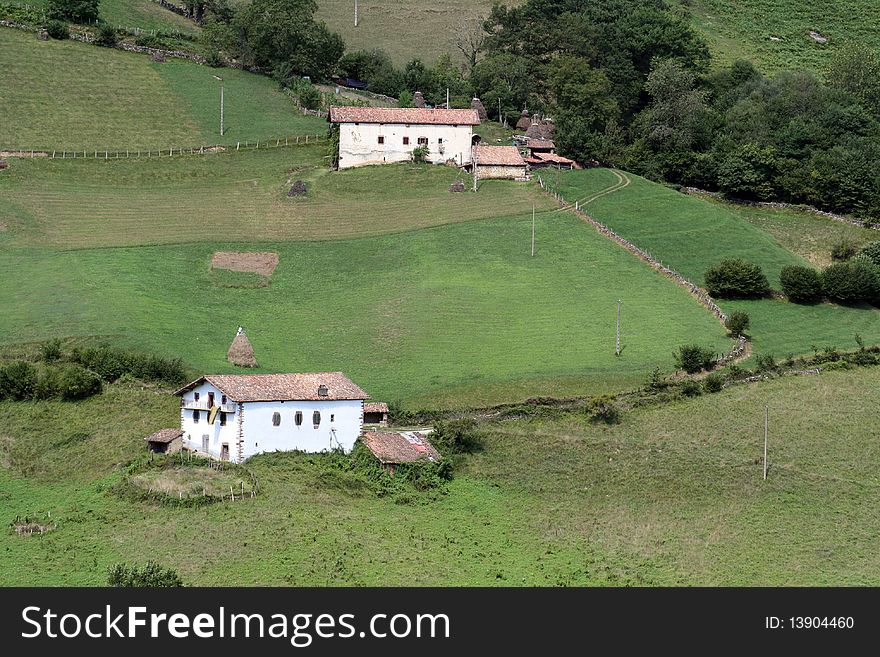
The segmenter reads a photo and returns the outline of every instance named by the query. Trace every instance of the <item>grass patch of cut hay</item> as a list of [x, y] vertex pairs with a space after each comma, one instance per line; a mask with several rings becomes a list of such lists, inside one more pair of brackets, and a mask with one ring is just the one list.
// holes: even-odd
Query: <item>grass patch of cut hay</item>
[[128, 467], [122, 479], [113, 489], [122, 496], [169, 506], [200, 506], [222, 501], [237, 501], [255, 497], [259, 489], [256, 478], [250, 470], [241, 465], [194, 457], [190, 453], [181, 452], [174, 455], [153, 456], [135, 462]]
[[268, 277], [272, 275], [279, 262], [279, 255], [275, 252], [240, 252], [218, 251], [212, 255], [211, 265], [212, 269], [223, 269], [238, 272], [249, 272]]
[[220, 269], [212, 269], [211, 274], [211, 279], [214, 285], [220, 288], [249, 289], [266, 288], [269, 282], [269, 277], [250, 272], [243, 272]]

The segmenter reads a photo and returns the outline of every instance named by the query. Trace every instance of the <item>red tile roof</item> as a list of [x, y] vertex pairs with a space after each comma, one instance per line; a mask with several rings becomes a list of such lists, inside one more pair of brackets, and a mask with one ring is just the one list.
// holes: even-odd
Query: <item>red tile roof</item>
[[388, 413], [388, 407], [387, 403], [381, 402], [370, 402], [364, 404], [364, 413]]
[[180, 429], [173, 429], [169, 428], [167, 429], [163, 429], [145, 438], [146, 441], [151, 442], [167, 444], [180, 437], [183, 435], [184, 431]]
[[555, 149], [555, 142], [551, 140], [547, 140], [534, 138], [527, 138], [526, 142], [526, 146], [531, 149]]
[[479, 125], [480, 121], [476, 111], [472, 109], [435, 109], [401, 108], [359, 107], [338, 106], [329, 108], [329, 121], [335, 123], [369, 123], [392, 124], [443, 125]]
[[443, 458], [423, 434], [415, 432], [365, 432], [362, 437], [362, 442], [376, 457], [383, 464], [389, 463], [394, 464], [412, 462], [422, 459], [427, 459], [433, 461]]
[[565, 164], [574, 165], [575, 161], [556, 154], [537, 152], [539, 153], [533, 153], [533, 156], [538, 159], [545, 162], [549, 162], [561, 164]]
[[[341, 372], [316, 373], [233, 375], [204, 375], [174, 393], [179, 396], [205, 382], [212, 384], [233, 401], [242, 402], [291, 400], [308, 401], [363, 400], [370, 396]], [[326, 394], [318, 393], [321, 387], [326, 387]]]
[[525, 163], [516, 146], [499, 146], [479, 145], [474, 148], [474, 155], [478, 165], [489, 166], [525, 166]]

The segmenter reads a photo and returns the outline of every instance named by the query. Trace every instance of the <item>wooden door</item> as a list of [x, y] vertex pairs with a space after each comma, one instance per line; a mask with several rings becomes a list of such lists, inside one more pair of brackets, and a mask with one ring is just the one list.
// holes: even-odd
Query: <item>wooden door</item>
[[223, 443], [221, 447], [221, 461], [229, 461], [229, 447], [228, 443]]

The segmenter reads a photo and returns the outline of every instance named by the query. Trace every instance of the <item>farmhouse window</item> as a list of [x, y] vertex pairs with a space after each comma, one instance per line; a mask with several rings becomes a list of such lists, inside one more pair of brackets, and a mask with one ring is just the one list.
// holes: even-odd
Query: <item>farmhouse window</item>
[[198, 410], [194, 410], [192, 415], [193, 421], [194, 423], [198, 423], [200, 419], [200, 411]]
[[227, 397], [226, 395], [222, 395], [221, 399], [221, 403], [224, 404], [228, 403], [227, 402]]
[[200, 397], [200, 393], [196, 392], [194, 394], [194, 401], [197, 402], [199, 401]]
[[224, 412], [220, 412], [219, 417], [220, 415], [220, 426], [225, 426], [227, 422], [227, 414]]
[[274, 412], [272, 418], [272, 422], [273, 426], [280, 426], [281, 420], [281, 416], [279, 412]]
[[385, 137], [383, 136], [378, 136], [378, 143], [380, 144], [384, 144], [385, 142]]
[[330, 417], [330, 421], [331, 423], [335, 421], [335, 414], [331, 414]]
[[296, 427], [297, 426], [301, 426], [303, 421], [303, 415], [301, 411], [296, 411], [294, 418]]
[[428, 145], [428, 138], [426, 137], [419, 137], [418, 140], [418, 144], [421, 145]]
[[438, 138], [438, 144], [442, 144], [443, 142], [443, 138]]
[[408, 136], [404, 136], [403, 139], [403, 145], [409, 145], [410, 141]]
[[321, 419], [321, 415], [319, 411], [315, 410], [313, 414], [313, 424], [316, 429], [320, 424]]

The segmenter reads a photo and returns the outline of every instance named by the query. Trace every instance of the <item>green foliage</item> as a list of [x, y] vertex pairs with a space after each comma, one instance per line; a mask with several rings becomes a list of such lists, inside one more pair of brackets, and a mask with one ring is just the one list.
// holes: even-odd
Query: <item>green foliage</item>
[[880, 274], [877, 267], [871, 263], [863, 260], [856, 259], [851, 261], [834, 263], [825, 269], [822, 274], [822, 284], [826, 295], [834, 300], [845, 303], [853, 303], [863, 301], [874, 301], [880, 298]]
[[52, 20], [47, 21], [45, 28], [50, 37], [57, 40], [64, 40], [70, 37], [69, 25], [64, 21], [52, 19]]
[[695, 397], [702, 394], [702, 388], [699, 382], [694, 380], [689, 379], [682, 382], [680, 389], [682, 394], [687, 397]]
[[741, 311], [735, 311], [726, 318], [725, 325], [732, 336], [737, 337], [745, 335], [750, 326], [750, 318], [747, 312]]
[[412, 93], [407, 90], [401, 90], [398, 95], [398, 107], [404, 108], [408, 108], [413, 107], [414, 101]]
[[715, 373], [711, 373], [706, 376], [703, 382], [704, 389], [708, 393], [716, 393], [722, 390], [724, 386], [724, 378], [721, 374]]
[[413, 149], [411, 153], [412, 161], [418, 163], [425, 163], [430, 153], [428, 145], [424, 144]]
[[715, 352], [696, 344], [691, 344], [687, 345], [683, 345], [673, 354], [675, 359], [676, 365], [681, 369], [690, 374], [698, 372], [702, 370], [710, 370], [714, 368], [715, 364]]
[[711, 296], [719, 298], [753, 298], [765, 296], [769, 291], [769, 283], [760, 266], [742, 259], [735, 258], [733, 259], [725, 259], [705, 272], [704, 277], [706, 288]]
[[616, 424], [620, 422], [621, 412], [617, 404], [613, 395], [602, 395], [597, 397], [591, 398], [587, 404], [586, 411], [588, 416], [592, 422], [610, 424]]
[[179, 358], [169, 359], [153, 354], [148, 354], [104, 346], [81, 349], [74, 349], [70, 357], [73, 362], [79, 364], [96, 373], [103, 381], [112, 382], [127, 374], [139, 380], [164, 382], [173, 385], [179, 385], [185, 381], [186, 375], [182, 362]]
[[87, 23], [95, 21], [99, 18], [99, 0], [49, 0], [47, 12], [50, 18], [57, 20], [78, 23]]
[[780, 285], [784, 294], [792, 301], [798, 303], [812, 303], [820, 300], [823, 295], [822, 278], [820, 273], [813, 268], [793, 265], [782, 268], [780, 275]]
[[431, 443], [440, 451], [447, 454], [471, 453], [480, 449], [480, 443], [478, 426], [475, 420], [471, 418], [462, 418], [440, 421], [434, 424], [434, 430], [429, 436]]
[[855, 256], [858, 250], [856, 245], [851, 241], [847, 239], [843, 239], [834, 243], [830, 251], [831, 258], [836, 261], [845, 261], [850, 259]]
[[63, 355], [61, 339], [55, 338], [40, 345], [40, 351], [41, 359], [46, 363], [54, 362], [60, 359]]
[[94, 38], [93, 43], [100, 46], [107, 47], [114, 47], [119, 43], [120, 37], [116, 28], [103, 22], [98, 28], [97, 33]]
[[865, 108], [873, 111], [876, 115], [880, 115], [880, 53], [866, 44], [852, 41], [838, 51], [832, 61], [827, 75], [830, 85], [858, 99]]
[[769, 354], [758, 354], [755, 358], [755, 369], [759, 372], [764, 373], [774, 371], [779, 368], [773, 355], [768, 353]]
[[116, 587], [156, 588], [167, 587], [180, 587], [184, 586], [183, 582], [176, 570], [162, 566], [158, 563], [151, 560], [142, 566], [117, 563], [108, 569], [107, 586]]
[[862, 247], [858, 254], [871, 260], [875, 265], [880, 266], [880, 239], [869, 243]]
[[35, 366], [25, 361], [14, 361], [0, 368], [0, 400], [7, 399], [18, 401], [31, 399], [36, 389], [37, 381], [37, 370]]
[[775, 195], [773, 181], [776, 174], [777, 164], [775, 149], [771, 146], [761, 146], [753, 142], [749, 142], [738, 147], [722, 159], [717, 169], [717, 186], [725, 194], [732, 197], [744, 199], [769, 200]]
[[78, 401], [101, 393], [103, 388], [102, 381], [98, 375], [74, 363], [65, 363], [45, 368], [39, 375], [34, 392], [34, 398], [43, 399], [59, 398], [65, 401]]

